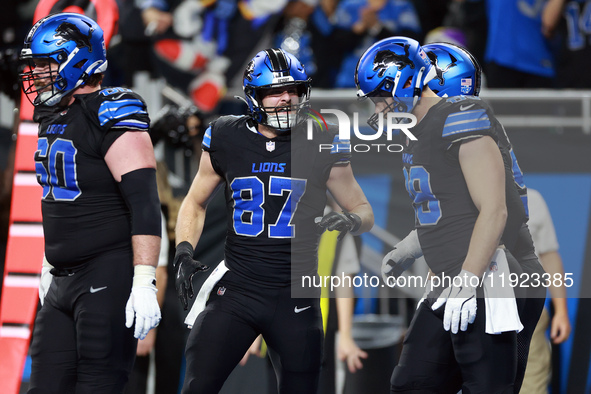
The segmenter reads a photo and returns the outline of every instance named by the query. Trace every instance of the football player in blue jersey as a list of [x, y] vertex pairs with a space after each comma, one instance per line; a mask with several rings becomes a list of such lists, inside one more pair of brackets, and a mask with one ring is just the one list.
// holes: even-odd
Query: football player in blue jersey
[[[432, 91], [441, 97], [464, 95], [479, 96], [481, 84], [481, 67], [473, 55], [464, 48], [450, 43], [433, 43], [422, 46], [436, 69], [436, 77], [428, 83]], [[524, 292], [517, 292], [519, 312], [524, 329], [518, 333], [517, 339], [518, 349], [518, 360], [515, 384], [515, 393], [519, 392], [524, 375], [527, 362], [529, 345], [539, 317], [544, 300], [544, 289], [531, 286]], [[413, 263], [422, 253], [415, 229], [397, 245], [383, 258], [382, 272], [385, 281], [390, 276], [397, 277]], [[511, 267], [515, 267], [519, 263], [520, 268], [529, 275], [540, 272], [540, 268], [536, 261], [532, 259], [531, 250], [533, 246], [530, 241], [530, 234], [527, 224], [523, 223], [517, 236], [519, 241], [513, 243], [507, 255], [508, 260], [512, 262]], [[514, 186], [518, 190], [527, 213], [527, 189], [523, 181], [523, 175], [512, 149], [508, 148], [511, 158]], [[511, 146], [510, 142], [506, 134], [501, 133], [499, 145]]]
[[[186, 322], [193, 327], [186, 346], [186, 372], [182, 393], [213, 393], [219, 391], [227, 377], [259, 334], [265, 339], [277, 375], [280, 393], [316, 393], [322, 356], [323, 335], [318, 289], [293, 297], [303, 278], [317, 276], [318, 227], [357, 234], [369, 230], [373, 224], [373, 212], [355, 178], [349, 162], [350, 149], [319, 152], [319, 143], [335, 144], [345, 148], [349, 141], [340, 141], [336, 131], [315, 129], [313, 138], [308, 140], [306, 131], [297, 129], [301, 113], [309, 105], [310, 81], [299, 59], [280, 49], [268, 49], [257, 53], [244, 72], [243, 87], [250, 114], [246, 116], [224, 116], [211, 123], [205, 134], [199, 170], [180, 209], [176, 230], [175, 281], [185, 308], [193, 294], [191, 276], [205, 267], [192, 257], [202, 231], [207, 203], [219, 185], [225, 189], [227, 216], [227, 234], [224, 260], [208, 278], [197, 296]], [[334, 211], [323, 217], [327, 189], [342, 208], [343, 212]]]
[[107, 393], [122, 392], [134, 362], [137, 338], [143, 338], [161, 319], [156, 297], [155, 274], [161, 239], [160, 205], [156, 186], [155, 159], [148, 131], [149, 119], [144, 101], [130, 90], [121, 88], [101, 88], [102, 75], [107, 66], [105, 44], [102, 30], [95, 21], [81, 14], [59, 13], [40, 19], [26, 37], [20, 58], [29, 65], [21, 77], [24, 92], [34, 105], [34, 120], [39, 123], [38, 146], [35, 156], [37, 179], [43, 188], [42, 207], [46, 259], [42, 281], [43, 285], [51, 283], [47, 292], [40, 292], [42, 307], [36, 318], [31, 347], [32, 367], [29, 393]]
[[[503, 129], [485, 103], [474, 97], [456, 95], [460, 93], [475, 94], [479, 86], [471, 57], [458, 54], [458, 49], [436, 53], [441, 48], [432, 48], [431, 58], [416, 41], [403, 37], [393, 37], [374, 44], [360, 58], [355, 75], [359, 96], [371, 98], [377, 110], [370, 120], [370, 125], [387, 112], [411, 112], [419, 121], [412, 131], [418, 140], [407, 140], [403, 159], [406, 185], [415, 210], [415, 230], [384, 259], [383, 273], [386, 280], [391, 275], [398, 275], [422, 254], [430, 268], [432, 285], [417, 309], [405, 340], [400, 360], [392, 375], [392, 392], [455, 393], [460, 389], [471, 392], [513, 393], [517, 367], [517, 345], [516, 332], [522, 328], [515, 293], [511, 292], [509, 298], [483, 297], [487, 289], [481, 287], [481, 278], [493, 270], [519, 270], [508, 259], [505, 248], [519, 252], [521, 258], [541, 273], [525, 223], [526, 215], [519, 188], [513, 175], [514, 157]], [[464, 84], [446, 86], [447, 78], [456, 75]], [[503, 317], [493, 314], [495, 301], [501, 303]], [[509, 324], [497, 329], [501, 321]]]

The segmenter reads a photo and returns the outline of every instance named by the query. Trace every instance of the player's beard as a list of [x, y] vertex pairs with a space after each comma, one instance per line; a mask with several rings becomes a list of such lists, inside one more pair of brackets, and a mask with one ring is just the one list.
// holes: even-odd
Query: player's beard
[[46, 77], [44, 78], [34, 79], [34, 86], [36, 91], [38, 92], [36, 101], [43, 103], [50, 99], [54, 93], [53, 90], [53, 79], [50, 77]]

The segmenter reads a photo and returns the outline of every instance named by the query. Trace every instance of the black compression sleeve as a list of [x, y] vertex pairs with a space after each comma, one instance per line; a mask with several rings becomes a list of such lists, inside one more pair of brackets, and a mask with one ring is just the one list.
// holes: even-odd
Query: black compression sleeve
[[119, 184], [119, 188], [131, 213], [131, 235], [149, 235], [162, 236], [161, 213], [160, 201], [158, 195], [156, 179], [156, 170], [152, 168], [142, 168], [124, 174]]

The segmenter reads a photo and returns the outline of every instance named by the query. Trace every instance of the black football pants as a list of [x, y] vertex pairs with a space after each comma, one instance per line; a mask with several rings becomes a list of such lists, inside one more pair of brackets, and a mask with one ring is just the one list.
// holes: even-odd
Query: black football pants
[[322, 355], [323, 335], [321, 312], [318, 298], [291, 298], [291, 286], [278, 288], [260, 286], [248, 282], [229, 270], [214, 287], [204, 311], [199, 314], [188, 338], [185, 355], [186, 359], [186, 371], [182, 394], [210, 394], [219, 392], [228, 376], [244, 355], [258, 335], [262, 334], [272, 355], [273, 364], [278, 380], [278, 389], [281, 394], [298, 393], [315, 393], [318, 385]]
[[36, 317], [31, 349], [32, 367], [29, 394], [53, 394], [122, 393], [133, 365], [138, 340], [133, 337], [133, 327], [129, 329], [125, 327], [125, 306], [130, 294], [133, 272], [131, 251], [104, 254], [81, 267], [73, 270], [57, 270], [51, 285], [43, 306]]
[[391, 380], [391, 393], [442, 394], [456, 394], [461, 388], [463, 394], [485, 393], [490, 394], [512, 394], [517, 365], [516, 332], [506, 332], [499, 335], [490, 335], [485, 333], [485, 307], [483, 298], [478, 298], [475, 323], [468, 325], [467, 331], [460, 331], [456, 334], [444, 330], [443, 321], [444, 305], [434, 312], [430, 308], [435, 299], [428, 299], [423, 302], [414, 316], [404, 340], [402, 352], [398, 364], [395, 368]]

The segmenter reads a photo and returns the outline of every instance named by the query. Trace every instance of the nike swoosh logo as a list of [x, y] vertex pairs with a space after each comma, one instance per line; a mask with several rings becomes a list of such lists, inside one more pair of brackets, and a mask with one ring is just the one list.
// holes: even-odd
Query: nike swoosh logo
[[308, 309], [312, 307], [310, 306], [305, 307], [301, 308], [298, 308], [297, 305], [294, 309], [294, 311], [296, 314]]
[[460, 111], [464, 111], [468, 109], [469, 109], [475, 105], [476, 104], [470, 104], [472, 105], [462, 106], [461, 104], [460, 109]]
[[107, 288], [107, 286], [96, 288], [95, 288], [91, 286], [90, 291], [90, 293], [94, 293], [98, 292]]

